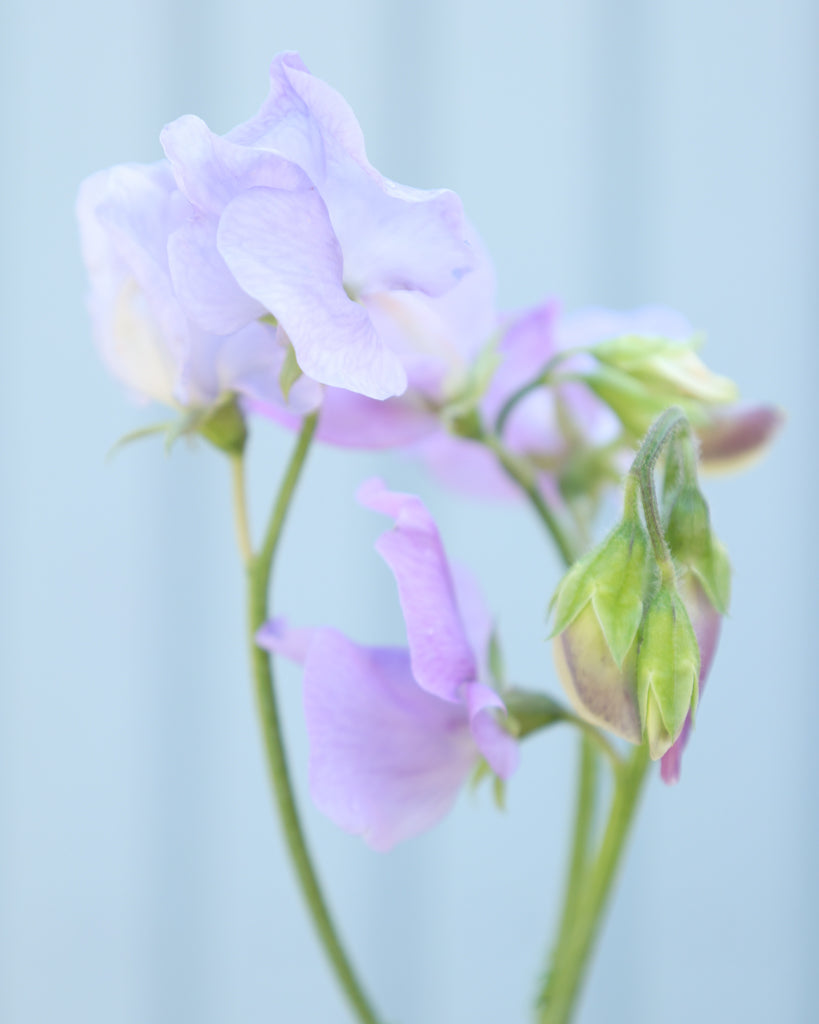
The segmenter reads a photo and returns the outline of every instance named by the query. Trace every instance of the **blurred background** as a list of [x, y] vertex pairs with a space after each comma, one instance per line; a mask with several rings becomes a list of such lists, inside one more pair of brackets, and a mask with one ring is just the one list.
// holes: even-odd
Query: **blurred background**
[[[216, 453], [144, 442], [105, 462], [112, 442], [154, 415], [131, 405], [94, 354], [72, 207], [80, 179], [104, 165], [158, 159], [160, 126], [189, 111], [224, 132], [260, 106], [273, 53], [291, 48], [348, 98], [363, 124], [372, 163], [399, 182], [457, 189], [497, 262], [502, 306], [515, 309], [556, 294], [566, 306], [670, 303], [709, 333], [708, 364], [737, 379], [747, 399], [770, 399], [787, 409], [790, 423], [767, 459], [743, 476], [709, 483], [713, 519], [736, 565], [733, 607], [678, 788], [651, 781], [579, 1017], [581, 1024], [813, 1021], [819, 936], [816, 627], [814, 526], [819, 232], [818, 6], [811, 0], [548, 0], [544, 2], [271, 0], [77, 0], [73, 4], [4, 0], [0, 21], [3, 400], [0, 405], [0, 1005], [2, 1024], [340, 1023], [350, 1020], [307, 923], [272, 813], [243, 647], [242, 579], [232, 532], [227, 467]], [[325, 822], [309, 804], [298, 672], [280, 674], [292, 759], [309, 835], [345, 934], [385, 1019], [401, 1024], [511, 1024], [526, 1020], [562, 885], [575, 762], [572, 736], [557, 729], [529, 745], [501, 816], [485, 792], [463, 796], [455, 813], [433, 832], [381, 857]], [[450, 551], [473, 565], [498, 613], [514, 678], [556, 689], [545, 637], [544, 611], [560, 570], [525, 508], [472, 505], [433, 486], [414, 465], [323, 450], [316, 451], [287, 536], [274, 598], [294, 622], [336, 624], [362, 641], [401, 641], [402, 628], [393, 584], [371, 545], [386, 523], [354, 505], [357, 482], [376, 470], [395, 486], [420, 491], [438, 517]], [[260, 527], [289, 441], [273, 427], [261, 427], [253, 443], [253, 517]]]

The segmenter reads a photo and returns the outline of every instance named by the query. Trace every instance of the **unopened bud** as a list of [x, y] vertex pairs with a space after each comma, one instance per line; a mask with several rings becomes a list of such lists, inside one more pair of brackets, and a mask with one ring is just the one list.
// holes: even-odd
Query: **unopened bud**
[[652, 578], [653, 568], [647, 535], [639, 520], [629, 517], [622, 522], [601, 545], [574, 566], [563, 580], [554, 598], [555, 620], [553, 652], [560, 681], [578, 714], [595, 724], [601, 725], [631, 742], [640, 743], [642, 733], [638, 711], [635, 670], [638, 632], [643, 613], [644, 600]]
[[639, 709], [651, 757], [656, 760], [666, 753], [682, 731], [687, 715], [695, 710], [698, 697], [698, 682], [700, 667], [700, 652], [692, 625], [681, 598], [674, 585], [663, 585], [652, 599], [643, 621], [636, 670]]

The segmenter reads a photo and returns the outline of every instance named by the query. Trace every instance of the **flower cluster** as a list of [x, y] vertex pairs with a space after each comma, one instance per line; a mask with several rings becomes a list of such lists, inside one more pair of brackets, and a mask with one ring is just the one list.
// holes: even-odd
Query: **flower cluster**
[[[256, 416], [296, 429], [308, 414], [318, 413], [317, 438], [342, 447], [399, 448], [421, 460], [450, 485], [478, 497], [531, 497], [552, 530], [557, 521], [581, 543], [590, 533], [603, 496], [616, 490], [635, 448], [659, 415], [676, 405], [697, 435], [701, 462], [725, 469], [761, 451], [779, 425], [779, 413], [765, 406], [738, 408], [734, 383], [711, 372], [696, 354], [701, 341], [681, 315], [658, 306], [623, 313], [597, 309], [567, 314], [551, 299], [517, 315], [497, 309], [492, 262], [453, 191], [413, 189], [385, 178], [367, 160], [361, 129], [345, 99], [308, 71], [296, 53], [274, 59], [268, 95], [257, 115], [220, 137], [196, 116], [181, 117], [161, 131], [162, 161], [113, 167], [85, 180], [76, 205], [90, 286], [89, 305], [98, 346], [110, 369], [138, 396], [182, 411], [184, 423], [234, 455], [244, 446], [248, 426]], [[359, 491], [360, 502], [396, 521], [376, 546], [394, 574], [407, 628], [407, 648], [362, 647], [330, 628], [292, 629], [278, 619], [258, 633], [258, 644], [302, 664], [313, 799], [331, 819], [383, 850], [437, 822], [476, 767], [506, 780], [517, 763], [514, 723], [506, 717], [502, 683], [489, 669], [491, 619], [467, 577], [450, 569], [435, 524], [419, 499], [371, 481]], [[662, 528], [630, 512], [605, 542], [573, 566], [556, 597], [555, 649], [560, 677], [575, 708], [591, 722], [633, 743], [647, 742], [666, 779], [674, 781], [727, 605], [727, 561], [691, 472], [674, 475], [670, 456]]]

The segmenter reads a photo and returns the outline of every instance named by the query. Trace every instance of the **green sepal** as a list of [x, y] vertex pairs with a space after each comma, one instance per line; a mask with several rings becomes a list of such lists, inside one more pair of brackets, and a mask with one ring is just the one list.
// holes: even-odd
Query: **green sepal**
[[[692, 418], [697, 419], [692, 403], [682, 403], [674, 392], [666, 389], [647, 388], [645, 384], [631, 375], [617, 368], [605, 364], [583, 376], [584, 381], [599, 398], [610, 407], [628, 432], [638, 438], [643, 437], [657, 417], [667, 408], [676, 404], [683, 405], [685, 412]], [[700, 413], [699, 420], [705, 419]]]
[[648, 538], [640, 521], [630, 517], [623, 520], [599, 546], [573, 566], [560, 585], [553, 599], [555, 619], [550, 639], [563, 632], [579, 615], [590, 600], [611, 654], [617, 665], [621, 666], [636, 636], [642, 616], [645, 595], [651, 581], [653, 569]]
[[488, 654], [488, 665], [491, 677], [494, 684], [494, 688], [499, 691], [504, 691], [507, 687], [507, 680], [504, 659], [497, 630], [493, 629], [490, 635]]
[[591, 599], [594, 586], [594, 568], [600, 549], [595, 549], [574, 563], [560, 582], [550, 602], [549, 608], [554, 614], [553, 628], [546, 639], [552, 639], [564, 631], [577, 617]]
[[279, 385], [285, 400], [288, 402], [291, 388], [302, 375], [302, 370], [298, 363], [292, 343], [287, 348], [285, 358], [279, 374]]
[[502, 358], [497, 350], [498, 338], [494, 336], [480, 351], [470, 367], [468, 374], [462, 385], [441, 410], [441, 416], [451, 432], [459, 436], [476, 439], [483, 437], [483, 427], [479, 409], [480, 404], [490, 385]]
[[727, 615], [730, 603], [732, 571], [729, 557], [725, 548], [712, 532], [708, 559], [701, 564], [692, 564], [690, 568], [702, 585], [710, 602], [721, 615]]
[[247, 427], [236, 395], [231, 393], [222, 398], [202, 415], [198, 422], [192, 425], [191, 432], [198, 432], [210, 443], [223, 452], [233, 455], [242, 453], [247, 440]]
[[636, 637], [643, 614], [645, 596], [651, 582], [653, 571], [649, 539], [643, 526], [635, 517], [623, 521], [610, 537], [604, 550], [598, 558], [596, 568], [596, 579], [592, 597], [593, 607], [615, 663], [621, 667]]
[[637, 697], [641, 720], [648, 740], [651, 758], [657, 759], [665, 754], [679, 736], [689, 711], [696, 707], [699, 683], [700, 655], [695, 634], [683, 602], [675, 588], [664, 586], [658, 590], [647, 610], [643, 623], [637, 660]]
[[567, 716], [566, 709], [559, 703], [544, 693], [514, 688], [504, 693], [503, 697], [507, 712], [506, 726], [509, 732], [517, 738], [522, 739], [540, 730], [565, 720]]
[[153, 436], [162, 435], [166, 435], [175, 426], [175, 421], [163, 421], [165, 422], [156, 423], [127, 433], [121, 437], [112, 445], [107, 454], [106, 458], [110, 460], [114, 458], [124, 448], [138, 441], [146, 439]]
[[678, 564], [689, 568], [699, 579], [711, 603], [720, 614], [726, 614], [730, 603], [731, 575], [730, 562], [726, 551], [711, 529], [709, 512], [706, 500], [695, 485], [687, 484], [680, 489], [670, 508], [666, 536], [674, 559]]
[[674, 558], [681, 563], [694, 566], [708, 560], [711, 552], [711, 537], [710, 516], [707, 502], [697, 486], [689, 483], [680, 488], [671, 506], [666, 527], [666, 538]]
[[492, 769], [484, 758], [480, 758], [469, 781], [470, 790], [474, 793], [483, 781], [491, 778], [493, 800], [497, 809], [501, 811], [506, 811], [506, 788], [505, 781], [493, 773]]

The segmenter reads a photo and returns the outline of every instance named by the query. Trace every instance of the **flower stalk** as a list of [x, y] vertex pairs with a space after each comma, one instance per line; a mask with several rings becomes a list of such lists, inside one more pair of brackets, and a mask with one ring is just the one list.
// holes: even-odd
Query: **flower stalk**
[[293, 791], [276, 695], [272, 657], [256, 644], [256, 634], [269, 617], [268, 596], [275, 555], [294, 493], [308, 454], [317, 423], [317, 415], [313, 414], [305, 419], [278, 493], [261, 547], [255, 555], [252, 550], [245, 495], [243, 455], [235, 455], [232, 460], [237, 537], [247, 573], [248, 637], [255, 698], [262, 731], [269, 776], [288, 852], [316, 932], [351, 1008], [361, 1024], [380, 1024], [359, 981], [331, 916], [308, 848]]

